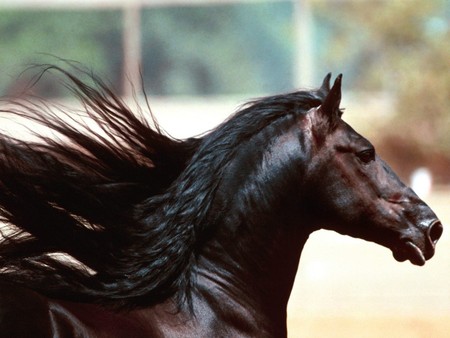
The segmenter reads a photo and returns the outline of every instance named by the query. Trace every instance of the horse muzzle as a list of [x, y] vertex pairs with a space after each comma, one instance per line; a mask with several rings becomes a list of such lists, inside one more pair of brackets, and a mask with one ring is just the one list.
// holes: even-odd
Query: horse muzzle
[[394, 258], [398, 261], [401, 262], [408, 260], [414, 265], [423, 266], [427, 260], [431, 259], [434, 256], [436, 244], [442, 235], [443, 231], [442, 223], [438, 220], [433, 220], [425, 230], [425, 238], [421, 241], [410, 238], [403, 238], [393, 251]]

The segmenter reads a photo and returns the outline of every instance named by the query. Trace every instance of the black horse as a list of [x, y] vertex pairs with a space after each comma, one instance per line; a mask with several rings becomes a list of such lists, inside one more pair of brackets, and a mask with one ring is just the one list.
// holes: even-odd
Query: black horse
[[341, 75], [330, 89], [330, 74], [319, 89], [269, 97], [247, 103], [232, 117], [204, 136], [182, 140], [170, 138], [140, 115], [135, 115], [98, 79], [90, 85], [65, 70], [55, 68], [68, 78], [69, 87], [82, 100], [85, 111], [96, 127], [67, 115], [63, 117], [45, 104], [18, 100], [3, 110], [3, 116], [18, 116], [45, 126], [57, 134], [28, 142], [3, 134], [0, 139], [0, 210], [2, 221], [9, 226], [0, 245], [0, 337], [286, 337], [286, 308], [303, 246], [311, 232], [324, 228], [377, 243], [390, 249], [398, 261], [410, 260], [414, 265], [422, 265], [433, 256], [436, 243], [444, 230], [433, 211], [409, 189], [377, 155], [372, 144], [357, 133], [341, 119]]

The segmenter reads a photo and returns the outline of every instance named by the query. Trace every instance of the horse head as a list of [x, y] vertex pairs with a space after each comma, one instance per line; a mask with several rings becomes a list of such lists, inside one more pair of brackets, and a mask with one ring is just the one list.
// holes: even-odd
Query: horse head
[[331, 89], [328, 74], [318, 92], [324, 99], [321, 105], [310, 110], [307, 114], [311, 127], [312, 156], [308, 171], [308, 190], [314, 201], [310, 206], [317, 218], [323, 223], [323, 227], [334, 230], [340, 233], [378, 243], [392, 250], [395, 258], [399, 261], [409, 260], [416, 265], [422, 265], [434, 255], [435, 245], [442, 234], [443, 227], [435, 214], [413, 191], [402, 182], [394, 172], [377, 154], [373, 145], [366, 139], [360, 135], [341, 119], [342, 111], [339, 107], [341, 98], [341, 76], [337, 77]]

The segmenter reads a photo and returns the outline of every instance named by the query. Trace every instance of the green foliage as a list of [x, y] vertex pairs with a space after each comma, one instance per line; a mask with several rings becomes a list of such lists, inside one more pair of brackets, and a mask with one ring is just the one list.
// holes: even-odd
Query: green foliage
[[[143, 53], [145, 81], [150, 87], [150, 92], [161, 94], [227, 94], [264, 92], [285, 90], [292, 86], [292, 56], [291, 7], [288, 3], [265, 3], [257, 5], [239, 5], [165, 8], [145, 10], [143, 14]], [[266, 24], [270, 19], [271, 25]]]
[[[16, 85], [24, 86], [28, 80], [26, 74], [17, 79], [18, 74], [26, 68], [33, 64], [57, 62], [57, 57], [76, 61], [86, 65], [90, 68], [95, 69], [98, 74], [113, 74], [111, 81], [117, 80], [117, 72], [113, 72], [114, 67], [120, 66], [121, 42], [121, 27], [116, 23], [120, 21], [120, 13], [109, 11], [96, 12], [74, 11], [8, 11], [0, 11], [0, 63], [3, 71], [0, 80], [0, 93], [6, 93], [14, 91]], [[57, 86], [48, 83], [41, 86], [46, 88], [46, 94], [50, 96], [58, 95]], [[107, 44], [102, 42], [106, 40]]]
[[[142, 43], [143, 57], [142, 66], [145, 83], [151, 95], [193, 95], [277, 92], [292, 88], [292, 6], [289, 2], [269, 3], [217, 6], [152, 8], [142, 10]], [[10, 73], [0, 78], [0, 93], [10, 92], [18, 72], [29, 64], [55, 62], [48, 54], [65, 59], [75, 60], [94, 70], [96, 74], [108, 79], [119, 87], [122, 80], [122, 13], [118, 11], [4, 11], [0, 12], [0, 65]], [[43, 90], [47, 96], [61, 95], [49, 82]]]

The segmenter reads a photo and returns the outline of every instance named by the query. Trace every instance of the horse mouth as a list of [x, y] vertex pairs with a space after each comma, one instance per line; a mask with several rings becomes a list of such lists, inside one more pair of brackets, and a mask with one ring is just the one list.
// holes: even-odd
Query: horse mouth
[[431, 259], [434, 256], [436, 244], [442, 235], [443, 231], [442, 223], [438, 220], [433, 220], [430, 224], [426, 229], [425, 234], [425, 242], [422, 248], [415, 244], [412, 239], [404, 239], [400, 241], [393, 251], [394, 258], [398, 261], [402, 262], [408, 259], [413, 265], [423, 266], [427, 260]]
[[425, 264], [426, 260], [425, 256], [422, 250], [415, 244], [412, 241], [408, 240], [403, 243], [403, 245], [397, 250], [393, 251], [394, 258], [398, 261], [401, 262], [408, 260], [415, 265], [422, 266]]

